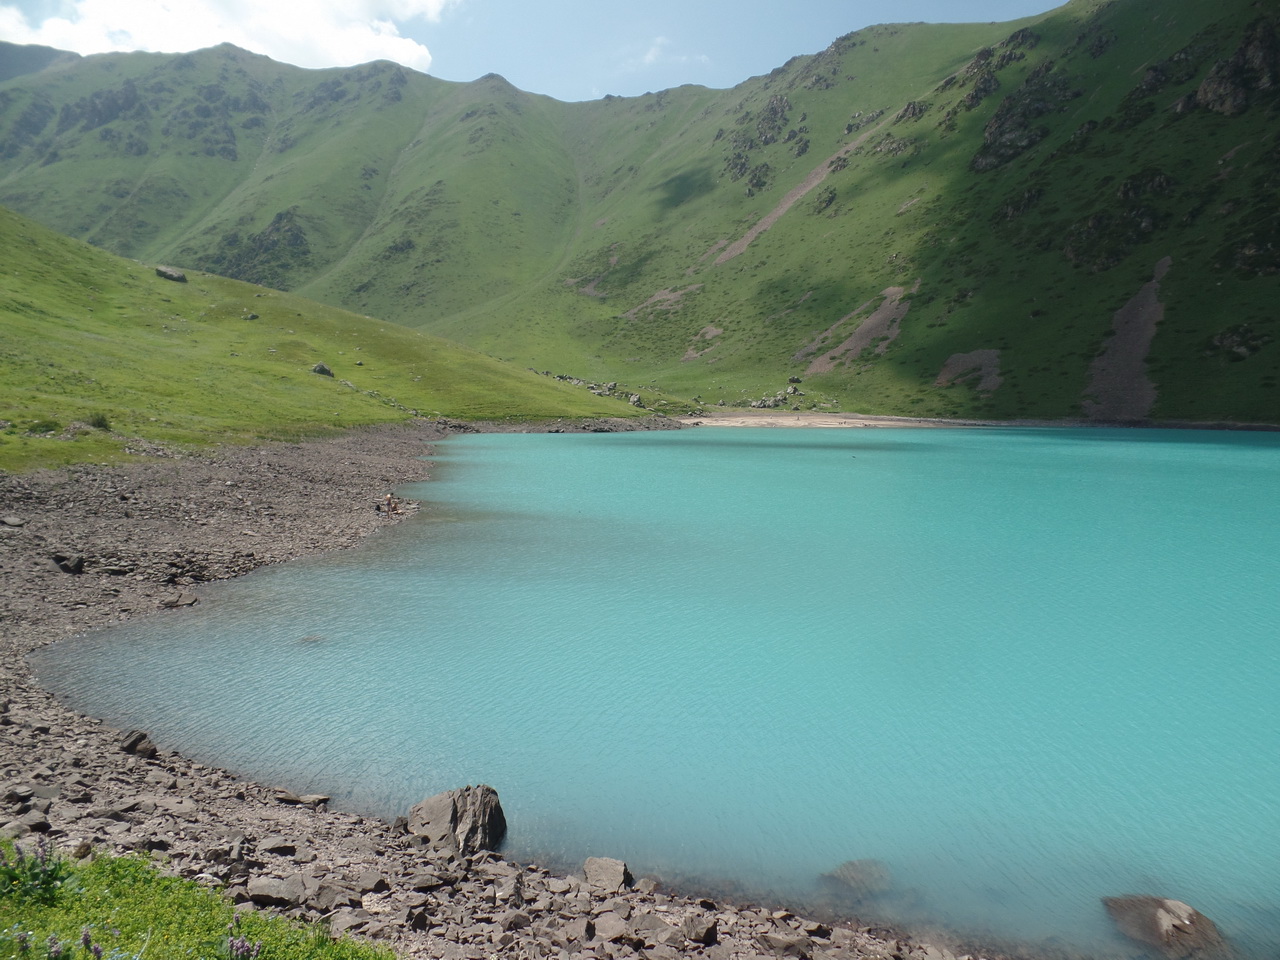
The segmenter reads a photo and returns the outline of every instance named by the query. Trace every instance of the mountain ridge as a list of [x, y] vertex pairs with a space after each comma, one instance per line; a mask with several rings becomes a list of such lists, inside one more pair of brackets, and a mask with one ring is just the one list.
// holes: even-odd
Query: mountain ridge
[[[1276, 384], [1277, 207], [1266, 199], [1280, 163], [1276, 142], [1276, 15], [1263, 4], [1076, 0], [1043, 15], [1003, 24], [867, 27], [727, 91], [689, 85], [639, 97], [567, 103], [520, 91], [495, 74], [461, 85], [383, 63], [307, 72], [226, 47], [144, 62], [132, 55], [0, 83], [0, 202], [125, 255], [166, 259], [283, 288], [448, 337], [535, 369], [656, 386], [699, 403], [757, 403], [927, 416], [1280, 421]], [[1153, 398], [1109, 418], [1090, 371], [1119, 335], [1114, 320], [1167, 259], [1152, 334], [1125, 365], [1133, 390], [1149, 380]]]

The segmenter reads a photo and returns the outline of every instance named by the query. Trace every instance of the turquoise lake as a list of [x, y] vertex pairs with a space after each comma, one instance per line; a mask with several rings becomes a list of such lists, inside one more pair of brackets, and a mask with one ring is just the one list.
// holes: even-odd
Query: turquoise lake
[[637, 873], [805, 898], [818, 892], [817, 876], [847, 860], [876, 857], [892, 870], [896, 891], [863, 915], [1094, 949], [1121, 948], [1098, 898], [1142, 892], [1189, 901], [1248, 952], [1273, 954], [1280, 939], [1280, 434], [1086, 429], [704, 429], [597, 435], [465, 435], [433, 446], [434, 480], [400, 492], [425, 501], [424, 511], [356, 550], [268, 569], [203, 591], [198, 607], [61, 643], [32, 655], [38, 677], [75, 707], [118, 724], [149, 729], [159, 744], [272, 784], [333, 795], [335, 805], [391, 818], [436, 791], [481, 781], [497, 788], [510, 824], [507, 855], [550, 864], [578, 864], [587, 854], [625, 858]]

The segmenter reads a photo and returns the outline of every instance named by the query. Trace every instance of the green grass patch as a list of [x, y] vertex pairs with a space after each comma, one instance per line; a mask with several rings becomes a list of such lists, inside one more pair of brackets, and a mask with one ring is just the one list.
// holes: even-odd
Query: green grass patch
[[[154, 864], [138, 857], [99, 857], [71, 866], [55, 857], [47, 861], [47, 874], [58, 870], [61, 879], [51, 895], [36, 895], [12, 883], [0, 887], [0, 957], [4, 960], [102, 960], [171, 960], [193, 958], [224, 960], [392, 960], [392, 951], [346, 939], [332, 940], [323, 928], [251, 911], [238, 911], [222, 896], [191, 881], [162, 874]], [[11, 864], [15, 858], [15, 846], [5, 841], [0, 849]]]
[[[0, 279], [0, 367], [0, 470], [119, 459], [137, 439], [187, 446], [315, 436], [358, 425], [404, 420], [414, 415], [480, 419], [633, 416], [637, 409], [419, 332], [243, 282], [192, 272], [185, 284], [160, 278], [151, 267], [114, 257], [0, 209], [0, 244], [8, 253]], [[313, 372], [320, 363], [331, 375]]]

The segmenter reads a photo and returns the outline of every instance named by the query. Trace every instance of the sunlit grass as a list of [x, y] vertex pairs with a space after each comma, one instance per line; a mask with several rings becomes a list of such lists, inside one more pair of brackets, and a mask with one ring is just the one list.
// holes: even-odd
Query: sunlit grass
[[[10, 470], [119, 457], [132, 437], [184, 446], [317, 435], [357, 425], [406, 420], [413, 415], [479, 419], [630, 416], [639, 411], [623, 402], [600, 397], [415, 331], [244, 283], [191, 272], [187, 284], [161, 279], [147, 266], [111, 256], [0, 210], [0, 245], [9, 253], [0, 281], [0, 367], [0, 468]], [[333, 375], [313, 372], [322, 363]]]
[[0, 891], [0, 958], [7, 960], [116, 958], [120, 960], [174, 960], [189, 957], [236, 959], [257, 956], [265, 960], [392, 960], [392, 951], [348, 939], [332, 940], [319, 925], [306, 925], [253, 911], [239, 912], [222, 896], [191, 881], [161, 874], [154, 865], [138, 857], [99, 857], [74, 867], [69, 878], [50, 903]]

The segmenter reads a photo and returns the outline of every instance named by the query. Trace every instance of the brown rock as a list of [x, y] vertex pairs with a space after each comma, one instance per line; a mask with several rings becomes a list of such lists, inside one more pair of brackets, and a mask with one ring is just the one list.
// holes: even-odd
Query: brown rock
[[132, 730], [127, 732], [121, 737], [120, 748], [123, 752], [149, 759], [154, 758], [159, 751], [146, 732], [138, 730]]
[[506, 821], [496, 791], [488, 785], [478, 785], [445, 792], [425, 799], [410, 810], [408, 825], [410, 833], [424, 838], [432, 848], [468, 856], [480, 850], [494, 850], [501, 844], [506, 832]]
[[80, 555], [71, 555], [60, 553], [55, 553], [51, 555], [51, 560], [60, 571], [70, 574], [79, 574], [83, 572], [85, 558]]
[[326, 914], [337, 909], [358, 908], [362, 906], [362, 899], [359, 892], [343, 884], [324, 879], [319, 884], [315, 891], [307, 896], [307, 904]]
[[718, 927], [716, 919], [693, 915], [686, 915], [681, 922], [681, 931], [685, 938], [691, 942], [707, 946], [714, 945], [718, 939]]
[[358, 879], [358, 886], [361, 891], [367, 893], [383, 893], [391, 888], [385, 876], [377, 870], [370, 868], [362, 871]]
[[631, 930], [626, 920], [613, 911], [607, 911], [594, 918], [595, 936], [605, 941], [612, 941], [631, 936]]
[[778, 932], [769, 932], [760, 935], [756, 941], [765, 952], [782, 957], [794, 957], [806, 960], [812, 955], [812, 943], [808, 937], [799, 934]]
[[331, 935], [336, 938], [345, 933], [353, 932], [359, 929], [369, 922], [371, 915], [362, 908], [354, 908], [352, 909], [340, 909], [333, 916], [329, 918], [328, 927]]
[[306, 892], [304, 882], [301, 875], [295, 874], [285, 878], [262, 876], [250, 878], [247, 887], [248, 897], [253, 903], [266, 906], [295, 906], [302, 902]]
[[568, 942], [585, 943], [595, 938], [595, 925], [591, 918], [579, 916], [568, 921], [562, 929], [562, 936]]
[[600, 891], [614, 893], [632, 885], [633, 878], [625, 862], [616, 859], [591, 857], [584, 862], [584, 873], [588, 885]]
[[637, 937], [643, 938], [648, 945], [663, 945], [671, 947], [680, 947], [684, 945], [685, 938], [681, 931], [657, 914], [641, 912], [630, 919], [630, 927]]

